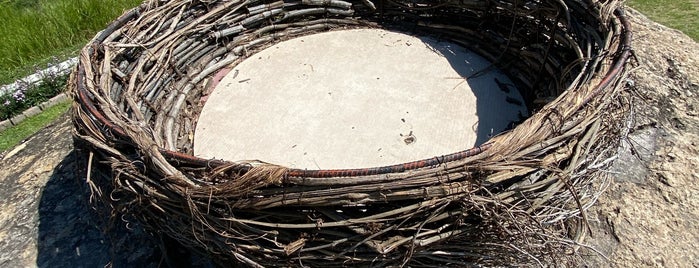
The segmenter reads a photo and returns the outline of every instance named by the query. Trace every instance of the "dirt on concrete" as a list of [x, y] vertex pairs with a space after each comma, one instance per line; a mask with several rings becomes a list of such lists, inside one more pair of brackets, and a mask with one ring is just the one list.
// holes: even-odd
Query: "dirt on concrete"
[[[627, 80], [626, 98], [633, 108], [628, 123], [628, 134], [611, 171], [613, 179], [597, 204], [587, 214], [594, 232], [585, 242], [591, 249], [583, 248], [580, 266], [603, 267], [699, 267], [699, 196], [699, 174], [697, 167], [699, 160], [699, 45], [684, 34], [653, 22], [637, 12], [629, 10], [634, 32], [633, 46], [637, 57], [637, 67]], [[90, 193], [83, 185], [84, 173], [81, 167], [85, 154], [73, 148], [69, 118], [64, 116], [4, 155], [0, 167], [0, 267], [155, 267], [166, 265], [157, 240], [136, 225], [117, 220], [109, 232], [104, 232], [104, 219], [96, 216], [86, 201]], [[169, 264], [189, 266], [191, 262]], [[206, 264], [194, 262], [197, 267]]]

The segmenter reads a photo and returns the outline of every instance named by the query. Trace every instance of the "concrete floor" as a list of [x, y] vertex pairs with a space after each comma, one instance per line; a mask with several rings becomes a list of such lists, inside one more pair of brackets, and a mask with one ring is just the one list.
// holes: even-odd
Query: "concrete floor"
[[[452, 43], [377, 29], [359, 29], [321, 33], [285, 41], [257, 53], [236, 66], [216, 85], [199, 118], [194, 143], [195, 154], [202, 157], [232, 160], [259, 160], [295, 168], [310, 169], [355, 168], [389, 165], [442, 155], [470, 148], [487, 140], [527, 113], [520, 96], [506, 76], [496, 71], [466, 80], [470, 75], [488, 67], [488, 62], [472, 52]], [[510, 86], [499, 86], [496, 82]]]

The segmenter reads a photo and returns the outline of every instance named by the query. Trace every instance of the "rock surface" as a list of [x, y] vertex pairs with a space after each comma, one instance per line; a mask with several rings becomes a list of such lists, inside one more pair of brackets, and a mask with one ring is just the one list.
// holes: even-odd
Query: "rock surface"
[[88, 205], [87, 200], [89, 194], [83, 186], [84, 172], [79, 172], [81, 157], [80, 151], [73, 150], [70, 118], [65, 115], [20, 145], [24, 148], [11, 155], [7, 154], [0, 164], [0, 252], [0, 267], [104, 267], [110, 264], [117, 267], [156, 267], [161, 255], [150, 237], [137, 228], [127, 231], [125, 224], [116, 224], [116, 229], [106, 234], [100, 228], [99, 219]]
[[[633, 45], [636, 52], [638, 67], [628, 79], [627, 96], [632, 108], [632, 116], [629, 120], [629, 132], [612, 172], [614, 178], [597, 204], [587, 213], [594, 231], [586, 243], [595, 250], [582, 250], [582, 265], [616, 267], [699, 267], [699, 233], [699, 184], [699, 173], [696, 166], [699, 161], [699, 100], [699, 45], [683, 34], [652, 22], [639, 13], [630, 11], [635, 36]], [[102, 267], [109, 265], [116, 267], [153, 267], [164, 264], [161, 252], [155, 245], [152, 237], [142, 232], [138, 227], [119, 222], [106, 235], [97, 226], [102, 226], [85, 202], [90, 193], [79, 183], [84, 175], [78, 164], [84, 154], [73, 150], [68, 117], [64, 116], [29, 139], [16, 150], [6, 154], [0, 165], [0, 267]]]
[[695, 182], [699, 181], [699, 100], [699, 44], [680, 32], [652, 22], [640, 13], [629, 10], [634, 33], [633, 46], [637, 59], [637, 68], [628, 79], [628, 97], [632, 105], [632, 116], [629, 122], [630, 130], [612, 170], [614, 179], [605, 193], [589, 213], [594, 230], [593, 236], [587, 242], [607, 258], [592, 253], [585, 259], [589, 266], [636, 267], [699, 267], [699, 232], [699, 185]]

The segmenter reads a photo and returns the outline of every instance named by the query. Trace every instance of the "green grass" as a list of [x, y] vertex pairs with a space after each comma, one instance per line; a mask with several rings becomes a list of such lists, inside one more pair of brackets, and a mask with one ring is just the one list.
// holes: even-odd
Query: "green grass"
[[78, 49], [83, 46], [99, 31], [125, 11], [140, 4], [142, 0], [0, 0], [0, 45], [0, 84], [8, 84], [33, 72], [35, 68], [45, 67], [47, 63], [63, 60], [77, 54]]
[[666, 26], [680, 30], [692, 38], [696, 41], [699, 41], [699, 0], [628, 0], [627, 4], [649, 17], [651, 19]]
[[26, 119], [15, 126], [11, 127], [0, 133], [0, 152], [10, 149], [42, 128], [55, 120], [61, 115], [67, 111], [71, 104], [71, 101], [66, 101], [47, 109], [41, 113]]

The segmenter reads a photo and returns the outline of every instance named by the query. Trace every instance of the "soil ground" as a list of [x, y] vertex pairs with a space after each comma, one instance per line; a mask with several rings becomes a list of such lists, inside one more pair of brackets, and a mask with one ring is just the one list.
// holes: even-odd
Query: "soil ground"
[[[699, 162], [699, 63], [699, 45], [683, 34], [652, 22], [639, 13], [629, 10], [635, 35], [633, 45], [636, 52], [638, 68], [628, 77], [626, 97], [633, 107], [629, 123], [629, 132], [612, 171], [613, 179], [597, 205], [588, 212], [593, 232], [586, 242], [592, 249], [582, 249], [581, 266], [599, 267], [699, 267], [699, 195], [699, 173], [696, 166]], [[117, 220], [114, 228], [103, 233], [101, 218], [95, 217], [86, 201], [90, 194], [82, 185], [83, 173], [77, 172], [84, 153], [73, 149], [69, 116], [64, 116], [5, 155], [0, 165], [0, 267], [102, 267], [109, 265], [116, 267], [154, 267], [165, 264], [155, 239], [136, 226]], [[201, 266], [207, 263], [195, 261], [195, 265]]]

